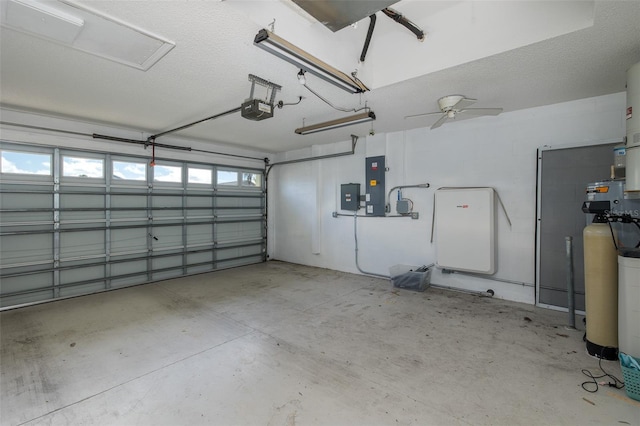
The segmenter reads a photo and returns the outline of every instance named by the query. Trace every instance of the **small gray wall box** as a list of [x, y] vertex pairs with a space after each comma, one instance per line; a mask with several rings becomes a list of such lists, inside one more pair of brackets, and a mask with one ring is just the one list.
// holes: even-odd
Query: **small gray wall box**
[[351, 183], [347, 184], [341, 184], [341, 210], [353, 211], [357, 211], [360, 207], [360, 184], [356, 183]]

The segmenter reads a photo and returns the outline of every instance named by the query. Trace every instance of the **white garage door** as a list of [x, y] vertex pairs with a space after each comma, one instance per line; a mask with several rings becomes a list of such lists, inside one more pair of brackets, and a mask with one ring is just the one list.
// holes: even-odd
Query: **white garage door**
[[0, 171], [0, 308], [83, 294], [202, 272], [266, 261], [265, 197], [263, 170], [240, 168], [222, 165], [157, 160], [152, 168], [147, 158], [2, 143]]

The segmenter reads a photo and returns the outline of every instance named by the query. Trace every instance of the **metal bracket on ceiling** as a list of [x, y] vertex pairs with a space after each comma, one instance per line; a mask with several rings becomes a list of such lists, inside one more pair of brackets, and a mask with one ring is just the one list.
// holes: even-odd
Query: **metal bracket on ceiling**
[[252, 74], [248, 74], [248, 78], [251, 82], [250, 99], [254, 99], [255, 85], [258, 84], [261, 86], [266, 87], [267, 91], [265, 101], [267, 101], [266, 98], [270, 96], [268, 102], [271, 106], [274, 104], [276, 93], [281, 90], [282, 87], [279, 85], [266, 80]]

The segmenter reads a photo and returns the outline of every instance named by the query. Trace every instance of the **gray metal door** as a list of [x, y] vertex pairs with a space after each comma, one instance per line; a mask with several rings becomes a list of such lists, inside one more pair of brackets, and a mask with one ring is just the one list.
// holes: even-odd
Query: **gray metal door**
[[575, 293], [575, 308], [584, 311], [584, 272], [582, 232], [586, 224], [585, 214], [580, 210], [585, 197], [586, 183], [607, 179], [610, 175], [610, 168], [613, 163], [613, 149], [618, 143], [573, 148], [540, 150], [538, 157], [538, 263], [537, 284], [538, 304], [562, 307], [567, 307], [565, 237], [569, 236], [573, 237]]

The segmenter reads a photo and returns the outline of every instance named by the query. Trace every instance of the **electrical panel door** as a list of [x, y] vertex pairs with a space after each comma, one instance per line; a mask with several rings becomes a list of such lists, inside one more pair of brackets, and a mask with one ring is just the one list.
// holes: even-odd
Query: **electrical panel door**
[[371, 216], [385, 216], [385, 195], [385, 156], [379, 156], [375, 157], [366, 157], [366, 192], [365, 197], [366, 215]]
[[354, 183], [347, 184], [341, 184], [341, 210], [353, 211], [357, 211], [360, 207], [360, 184]]

